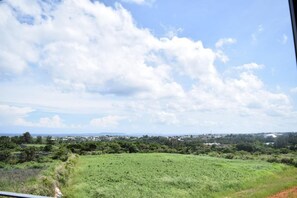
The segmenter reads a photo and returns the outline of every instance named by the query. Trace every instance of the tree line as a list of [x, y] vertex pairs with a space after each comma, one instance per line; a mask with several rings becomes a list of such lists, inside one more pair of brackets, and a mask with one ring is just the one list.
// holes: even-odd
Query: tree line
[[266, 137], [262, 134], [233, 134], [220, 136], [218, 137], [213, 135], [178, 137], [148, 136], [144, 136], [136, 138], [118, 137], [111, 139], [104, 139], [97, 141], [66, 140], [59, 138], [54, 139], [50, 136], [43, 137], [39, 136], [33, 138], [29, 132], [26, 132], [20, 136], [12, 136], [14, 137], [4, 136], [0, 136], [0, 162], [14, 164], [29, 161], [60, 160], [66, 161], [70, 153], [76, 153], [81, 155], [85, 155], [89, 154], [93, 155], [123, 153], [148, 153], [152, 152], [173, 153], [185, 154], [206, 155], [220, 157], [224, 157], [230, 159], [238, 158], [243, 159], [250, 159], [261, 156], [270, 156], [264, 160], [271, 162], [277, 162], [289, 164], [297, 166], [296, 156], [297, 148], [297, 133], [285, 133], [276, 137]]

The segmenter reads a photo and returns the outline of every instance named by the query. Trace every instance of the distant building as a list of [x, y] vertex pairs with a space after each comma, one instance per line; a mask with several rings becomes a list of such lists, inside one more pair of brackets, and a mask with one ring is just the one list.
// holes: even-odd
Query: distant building
[[215, 145], [216, 146], [222, 145], [219, 143], [214, 142], [216, 143], [204, 143], [204, 145], [211, 146]]
[[274, 134], [265, 134], [264, 137], [266, 138], [270, 137], [275, 138], [278, 136]]

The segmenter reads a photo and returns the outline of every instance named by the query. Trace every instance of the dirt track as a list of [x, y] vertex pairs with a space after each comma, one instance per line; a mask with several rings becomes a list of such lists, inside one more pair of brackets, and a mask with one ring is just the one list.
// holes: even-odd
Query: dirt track
[[274, 195], [269, 197], [270, 198], [297, 198], [297, 187], [293, 187], [293, 188], [288, 189], [284, 191], [278, 193]]

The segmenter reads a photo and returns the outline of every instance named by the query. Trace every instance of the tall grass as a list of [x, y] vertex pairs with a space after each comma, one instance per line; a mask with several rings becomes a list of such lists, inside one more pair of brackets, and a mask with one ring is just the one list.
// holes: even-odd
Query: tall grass
[[[232, 160], [210, 157], [188, 155], [168, 154], [116, 154], [112, 155], [90, 156], [81, 156], [78, 161], [69, 178], [68, 185], [63, 186], [62, 191], [65, 197], [134, 197], [219, 197], [232, 196], [232, 194], [252, 188], [252, 192], [237, 194], [238, 196], [247, 197], [264, 197], [275, 192], [269, 185], [274, 185], [279, 181], [283, 182], [278, 184], [277, 190], [284, 188], [297, 183], [296, 175], [297, 169], [286, 165], [269, 163], [261, 161], [249, 160]], [[256, 186], [263, 186], [258, 190]]]
[[53, 162], [40, 163], [34, 162], [28, 162], [20, 164], [14, 165], [7, 165], [0, 170], [0, 190], [5, 191], [34, 194], [41, 195], [51, 195], [51, 188], [44, 180], [45, 176], [53, 170], [57, 163], [57, 162], [53, 161]]
[[55, 187], [60, 187], [66, 184], [69, 176], [75, 166], [77, 159], [77, 155], [71, 155], [68, 160], [64, 162], [58, 161], [54, 161], [46, 163], [29, 162], [12, 166], [7, 166], [1, 169], [0, 170], [0, 191], [7, 191], [33, 194], [37, 195], [52, 196], [55, 194]]
[[0, 172], [0, 189], [3, 190], [11, 191], [16, 192], [27, 192], [26, 188], [24, 187], [28, 184], [26, 183], [31, 183], [35, 178], [42, 170], [43, 169], [1, 169]]

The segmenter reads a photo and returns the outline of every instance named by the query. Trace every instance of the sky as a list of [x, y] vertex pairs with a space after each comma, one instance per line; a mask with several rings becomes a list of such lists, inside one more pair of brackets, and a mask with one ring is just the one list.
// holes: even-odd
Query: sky
[[161, 0], [25, 0], [1, 0], [0, 6], [0, 133], [21, 133], [27, 131], [34, 133], [122, 133], [129, 134], [172, 135], [211, 133], [235, 133], [286, 132], [297, 131], [297, 73], [289, 9], [287, 0]]

